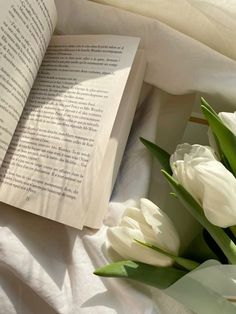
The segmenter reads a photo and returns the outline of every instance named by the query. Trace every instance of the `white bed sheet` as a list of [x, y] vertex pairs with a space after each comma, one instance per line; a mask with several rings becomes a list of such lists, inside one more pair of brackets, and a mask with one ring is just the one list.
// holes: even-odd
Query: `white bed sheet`
[[[205, 96], [221, 109], [234, 109], [236, 102], [236, 61], [225, 55], [157, 20], [138, 15], [84, 0], [56, 0], [58, 11], [58, 21], [57, 32], [65, 34], [98, 33], [107, 33], [139, 36], [143, 39], [141, 44], [146, 52], [148, 63], [142, 100], [137, 112], [120, 172], [103, 227], [98, 232], [87, 229], [79, 231], [13, 208], [4, 204], [0, 205], [0, 278], [1, 282], [0, 297], [0, 314], [72, 314], [99, 313], [118, 314], [191, 313], [176, 302], [156, 289], [154, 298], [147, 287], [116, 279], [102, 279], [93, 275], [93, 269], [108, 262], [103, 247], [107, 226], [115, 224], [119, 218], [126, 204], [134, 201], [143, 196], [149, 196], [164, 206], [168, 192], [159, 174], [153, 174], [150, 156], [138, 140], [139, 135], [154, 140], [156, 136], [163, 147], [171, 151], [181, 138], [185, 126], [195, 101], [200, 94]], [[224, 36], [231, 36], [230, 27], [234, 27], [236, 12], [235, 6], [226, 5], [225, 0], [225, 21], [216, 11], [210, 18], [217, 31], [217, 23], [228, 26]], [[212, 5], [212, 1], [198, 1], [201, 10]], [[179, 222], [178, 227], [182, 239], [186, 238], [188, 228], [183, 229]], [[192, 18], [185, 23], [196, 26], [197, 19]], [[221, 33], [219, 39], [224, 47], [225, 40]], [[213, 3], [222, 7], [223, 2], [218, 0]], [[163, 2], [156, 0], [157, 5], [163, 6]], [[186, 216], [189, 224], [193, 224], [190, 217]], [[172, 211], [173, 218], [177, 214]], [[197, 1], [189, 1], [190, 4]]]

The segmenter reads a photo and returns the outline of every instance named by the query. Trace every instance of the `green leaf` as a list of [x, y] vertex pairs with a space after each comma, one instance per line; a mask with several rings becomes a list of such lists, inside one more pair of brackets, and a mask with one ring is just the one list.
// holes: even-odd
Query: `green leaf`
[[94, 274], [105, 277], [113, 277], [130, 279], [138, 281], [158, 288], [163, 289], [167, 288], [182, 277], [188, 273], [183, 270], [176, 269], [172, 267], [160, 267], [154, 266], [139, 262], [129, 261], [121, 261], [115, 263], [109, 264], [96, 270]]
[[170, 154], [155, 144], [141, 137], [140, 136], [140, 140], [149, 150], [160, 163], [165, 170], [166, 171], [170, 174], [172, 174], [172, 170], [171, 169], [169, 160], [170, 158]]
[[181, 185], [171, 176], [166, 172], [163, 169], [162, 172], [179, 199], [185, 207], [193, 216], [210, 234], [215, 241], [219, 246], [231, 264], [236, 264], [236, 246], [234, 243], [221, 228], [214, 225], [209, 222], [205, 216], [202, 207], [198, 203], [186, 189]]
[[[206, 241], [207, 239], [205, 238], [206, 232], [208, 238], [209, 234], [205, 229], [202, 229], [198, 235], [193, 239], [188, 247], [184, 253], [184, 257], [190, 258], [195, 260], [201, 263], [209, 259], [213, 259], [218, 260], [218, 256], [211, 250]], [[225, 255], [223, 253], [223, 255], [225, 259]]]
[[220, 119], [218, 115], [205, 99], [202, 97], [201, 96], [201, 100], [202, 106], [203, 106], [207, 109], [220, 121]]
[[236, 239], [236, 226], [231, 226], [230, 229], [235, 239]]
[[234, 175], [236, 176], [236, 137], [231, 131], [231, 130], [226, 127], [218, 116], [216, 118], [216, 116], [209, 108], [204, 105], [201, 106], [201, 107], [204, 114], [210, 126], [218, 141], [220, 148], [223, 153], [223, 154], [227, 159]]
[[134, 239], [136, 242], [142, 245], [158, 252], [166, 256], [170, 257], [174, 261], [180, 266], [181, 266], [187, 270], [191, 271], [192, 270], [199, 266], [200, 264], [192, 260], [178, 256], [175, 255], [165, 251], [151, 244], [147, 243]]
[[[228, 262], [226, 257], [219, 246], [218, 245], [207, 230], [205, 229], [203, 229], [203, 237], [208, 247], [216, 254], [217, 258], [212, 258], [218, 260], [223, 264], [227, 264]], [[230, 237], [230, 236], [227, 232], [226, 234]], [[225, 233], [226, 231], [226, 229], [222, 229], [224, 230]]]
[[172, 192], [170, 192], [170, 195], [174, 197], [174, 198], [178, 198], [177, 197], [176, 193]]
[[[220, 160], [227, 169], [231, 172], [232, 172], [232, 170], [229, 163], [222, 150], [220, 146], [219, 140], [218, 139], [215, 133], [213, 131], [213, 135], [215, 140], [215, 145], [217, 146], [217, 150], [219, 154]], [[223, 123], [222, 122], [218, 115], [213, 109], [207, 102], [204, 98], [201, 98], [201, 102], [203, 106], [204, 107], [210, 111], [214, 116], [218, 121], [219, 119], [219, 123]]]

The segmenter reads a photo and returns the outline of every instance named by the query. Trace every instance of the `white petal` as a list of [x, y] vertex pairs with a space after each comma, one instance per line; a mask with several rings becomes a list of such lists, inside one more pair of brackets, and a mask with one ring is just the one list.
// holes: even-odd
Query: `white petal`
[[154, 233], [156, 237], [156, 245], [166, 251], [174, 254], [178, 254], [180, 243], [179, 237], [174, 225], [168, 216], [157, 206], [154, 203], [147, 199], [142, 198], [140, 201], [140, 205], [142, 213], [147, 223], [151, 226]]
[[[216, 160], [216, 156], [212, 148], [205, 146], [195, 144], [195, 145], [186, 144], [178, 145], [176, 152], [171, 156], [172, 162], [173, 177], [182, 185], [183, 185], [188, 192], [200, 203], [202, 192], [202, 187], [198, 180], [196, 176], [196, 169], [195, 171], [196, 166], [207, 161]], [[183, 158], [179, 160], [177, 158]]]
[[137, 222], [144, 223], [145, 221], [142, 214], [141, 213], [140, 209], [138, 208], [133, 207], [129, 207], [127, 208], [126, 208], [123, 214], [122, 219], [122, 220], [127, 216], [137, 221]]
[[162, 217], [164, 217], [165, 213], [155, 204], [149, 200], [144, 198], [141, 198], [140, 201], [140, 206], [142, 214], [145, 220], [148, 224], [152, 226], [152, 228], [157, 228], [162, 225]]
[[236, 224], [236, 180], [234, 176], [219, 162], [215, 161], [211, 161], [204, 164], [200, 164], [196, 169], [198, 179], [201, 183], [203, 187], [202, 204], [205, 214], [208, 220], [212, 223], [218, 226], [222, 227], [226, 227], [231, 226]]
[[222, 112], [218, 114], [221, 119], [223, 122], [234, 134], [236, 137], [236, 112], [232, 113], [226, 112]]
[[152, 250], [139, 244], [134, 241], [134, 238], [144, 242], [148, 242], [148, 239], [145, 238], [140, 230], [136, 230], [125, 227], [121, 227], [112, 227], [107, 230], [107, 236], [110, 243], [114, 250], [121, 256], [125, 259], [129, 259], [146, 263], [153, 265], [168, 266], [172, 264], [172, 260], [168, 257]]
[[146, 234], [147, 237], [156, 239], [155, 238], [155, 234], [154, 236], [152, 229], [146, 222], [146, 221], [143, 216], [140, 209], [132, 207], [125, 209], [120, 225], [119, 223], [119, 226], [125, 226], [130, 228], [142, 230], [142, 232]]
[[192, 195], [193, 195], [198, 201], [201, 194], [200, 190], [201, 188], [198, 183], [196, 179], [195, 168], [192, 166], [191, 161], [187, 160], [187, 155], [184, 161], [177, 161], [175, 170], [173, 173], [173, 177]]
[[119, 226], [123, 227], [127, 227], [132, 229], [141, 230], [141, 232], [146, 236], [144, 237], [148, 238], [150, 243], [155, 243], [156, 240], [155, 235], [151, 227], [148, 225], [143, 217], [142, 213], [140, 211], [140, 216], [142, 216], [143, 221], [139, 222], [141, 221], [134, 220], [133, 218], [127, 216], [123, 217], [122, 221]]
[[174, 169], [174, 165], [176, 161], [185, 160], [186, 156], [191, 156], [190, 160], [196, 160], [197, 158], [198, 162], [200, 162], [204, 160], [211, 160], [215, 159], [214, 151], [211, 147], [199, 145], [197, 144], [191, 145], [187, 143], [185, 143], [177, 146], [176, 150], [175, 150], [174, 154], [171, 155], [170, 160], [170, 164], [172, 168], [173, 171]]

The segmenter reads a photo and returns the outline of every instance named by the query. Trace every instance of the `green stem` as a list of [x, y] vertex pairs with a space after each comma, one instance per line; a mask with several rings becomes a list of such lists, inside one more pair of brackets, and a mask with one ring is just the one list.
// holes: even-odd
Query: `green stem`
[[230, 229], [236, 239], [236, 226], [230, 226]]
[[187, 270], [191, 271], [200, 265], [200, 263], [194, 261], [186, 258], [180, 257], [165, 251], [151, 244], [134, 239], [134, 241], [142, 245], [158, 252], [173, 259], [178, 265], [183, 267]]
[[163, 173], [172, 188], [182, 203], [186, 208], [210, 234], [215, 241], [219, 246], [227, 258], [230, 264], [236, 264], [236, 246], [234, 242], [227, 235], [221, 228], [210, 223], [205, 216], [202, 207], [198, 203], [187, 190], [174, 179], [166, 171], [162, 170]]

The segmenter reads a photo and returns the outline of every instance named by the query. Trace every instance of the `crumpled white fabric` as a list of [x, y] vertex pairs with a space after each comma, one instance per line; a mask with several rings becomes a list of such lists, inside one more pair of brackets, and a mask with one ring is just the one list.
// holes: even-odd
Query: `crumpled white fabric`
[[[16, 209], [1, 203], [0, 210], [0, 257], [1, 265], [0, 314], [56, 314], [83, 314], [90, 313], [147, 314], [162, 313], [185, 314], [190, 312], [171, 298], [157, 290], [153, 300], [149, 289], [144, 286], [117, 279], [102, 279], [93, 275], [93, 269], [108, 262], [103, 247], [107, 225], [115, 225], [126, 205], [142, 197], [149, 197], [163, 207], [168, 203], [166, 210], [174, 220], [182, 239], [190, 238], [189, 233], [195, 225], [190, 216], [181, 208], [174, 210], [168, 205], [174, 205], [168, 200], [168, 189], [156, 169], [152, 172], [152, 164], [149, 154], [139, 142], [137, 137], [142, 136], [153, 140], [157, 138], [160, 145], [171, 152], [180, 140], [190, 113], [199, 94], [216, 104], [216, 109], [225, 111], [235, 108], [236, 98], [235, 84], [236, 80], [235, 50], [230, 56], [227, 49], [218, 50], [209, 44], [212, 40], [210, 32], [199, 34], [200, 38], [192, 35], [177, 27], [173, 20], [177, 15], [181, 15], [181, 7], [177, 7], [169, 1], [169, 9], [165, 12], [164, 1], [156, 1], [156, 7], [166, 19], [157, 16], [151, 18], [84, 0], [56, 0], [58, 11], [58, 21], [57, 32], [65, 34], [96, 33], [107, 33], [140, 36], [142, 40], [141, 44], [146, 52], [148, 64], [145, 80], [146, 84], [141, 103], [138, 109], [127, 148], [103, 227], [98, 231], [87, 229], [79, 231]], [[198, 1], [199, 12], [208, 17], [209, 23], [224, 25], [219, 36], [215, 33], [214, 41], [223, 48], [223, 42], [234, 42], [236, 9], [232, 1]], [[198, 14], [192, 14], [191, 4], [197, 2], [189, 1], [189, 15], [185, 14], [182, 23], [186, 29], [197, 28], [201, 20]], [[171, 7], [176, 13], [170, 14]], [[223, 10], [215, 10], [217, 6]], [[185, 221], [183, 226], [183, 214]]]

